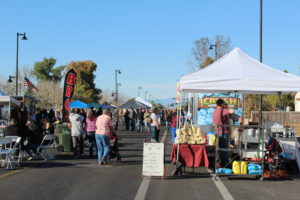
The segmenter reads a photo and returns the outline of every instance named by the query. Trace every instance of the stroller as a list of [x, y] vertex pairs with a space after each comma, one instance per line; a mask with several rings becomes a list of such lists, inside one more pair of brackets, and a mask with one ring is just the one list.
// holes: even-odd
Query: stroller
[[109, 162], [112, 159], [116, 159], [116, 162], [119, 163], [121, 162], [121, 157], [119, 153], [118, 142], [118, 138], [114, 131], [110, 137], [110, 147]]
[[265, 167], [264, 178], [281, 178], [286, 177], [287, 174], [285, 168], [285, 163], [284, 159], [280, 156], [280, 153], [283, 151], [278, 141], [275, 139], [271, 137], [270, 137], [268, 142], [266, 146], [265, 161]]

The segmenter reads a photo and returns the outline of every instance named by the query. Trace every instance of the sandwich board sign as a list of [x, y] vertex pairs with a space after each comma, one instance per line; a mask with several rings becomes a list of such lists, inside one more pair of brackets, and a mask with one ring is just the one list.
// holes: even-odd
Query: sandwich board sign
[[143, 150], [143, 158], [142, 175], [145, 176], [164, 176], [164, 143], [144, 143]]

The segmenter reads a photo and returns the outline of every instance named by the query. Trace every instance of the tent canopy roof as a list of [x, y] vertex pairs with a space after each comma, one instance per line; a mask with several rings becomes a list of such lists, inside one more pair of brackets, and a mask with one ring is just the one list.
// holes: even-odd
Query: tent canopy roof
[[253, 58], [249, 56], [238, 48], [235, 48], [224, 56], [207, 67], [196, 72], [183, 76], [180, 80], [180, 90], [185, 93], [191, 92], [196, 93], [205, 93], [209, 92], [224, 93], [233, 92], [237, 93], [256, 94], [277, 94], [278, 92], [287, 93], [300, 91], [300, 77], [287, 73], [278, 70], [261, 63]]
[[17, 106], [21, 106], [21, 103], [17, 100], [14, 98], [10, 96], [4, 92], [0, 90], [0, 102], [4, 102], [5, 104], [5, 102], [10, 103], [8, 102], [12, 103]]
[[109, 107], [105, 105], [94, 102], [92, 102], [88, 104], [89, 106], [97, 109], [101, 108], [106, 109], [110, 108]]
[[83, 102], [79, 101], [74, 101], [70, 103], [70, 107], [73, 108], [80, 108], [84, 109], [89, 108], [89, 105]]
[[140, 97], [136, 97], [135, 100], [151, 108], [152, 108], [152, 104], [148, 102], [142, 98]]
[[116, 108], [121, 109], [126, 109], [130, 108], [139, 109], [146, 109], [150, 108], [150, 107], [137, 101], [134, 99], [128, 101], [122, 105]]

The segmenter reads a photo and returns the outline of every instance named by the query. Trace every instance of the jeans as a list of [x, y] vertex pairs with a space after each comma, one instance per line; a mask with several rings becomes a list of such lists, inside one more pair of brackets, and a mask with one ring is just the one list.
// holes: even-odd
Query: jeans
[[117, 131], [118, 130], [119, 118], [117, 118], [115, 126], [115, 131]]
[[[228, 148], [229, 146], [229, 133], [222, 133], [224, 134], [220, 134], [218, 135], [219, 143], [219, 148]], [[226, 167], [226, 165], [227, 165], [229, 161], [228, 160], [228, 153], [225, 151], [220, 151], [221, 161], [221, 165], [222, 167]]]
[[147, 121], [145, 124], [145, 126], [146, 132], [149, 133], [150, 131], [150, 125]]
[[129, 120], [125, 120], [125, 125], [127, 132], [129, 129], [130, 121]]
[[151, 138], [152, 141], [158, 142], [159, 140], [159, 131], [156, 126], [150, 126]]
[[91, 132], [87, 132], [87, 134], [89, 145], [89, 154], [92, 155], [93, 155], [93, 148], [95, 147], [97, 149], [96, 145], [95, 132], [95, 131]]
[[133, 119], [130, 120], [131, 131], [134, 131], [135, 129], [135, 120]]
[[176, 143], [175, 142], [176, 132], [176, 127], [172, 127], [170, 128], [172, 139], [172, 144]]
[[98, 134], [96, 134], [96, 141], [98, 152], [98, 159], [99, 163], [101, 162], [103, 158], [106, 159], [108, 159], [109, 154], [110, 150], [110, 141], [109, 136], [102, 135]]
[[138, 132], [142, 132], [143, 130], [143, 121], [141, 120], [137, 120], [138, 130]]
[[73, 155], [75, 156], [79, 156], [79, 155], [83, 154], [83, 137], [81, 136], [72, 136], [73, 151]]
[[169, 131], [170, 130], [170, 126], [171, 122], [166, 122], [166, 130]]

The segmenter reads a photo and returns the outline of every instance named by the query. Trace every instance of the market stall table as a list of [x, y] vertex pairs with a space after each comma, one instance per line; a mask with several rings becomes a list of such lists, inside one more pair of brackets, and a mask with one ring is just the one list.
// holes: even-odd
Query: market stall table
[[[196, 145], [180, 144], [180, 148], [178, 161], [187, 167], [204, 167], [208, 168], [209, 167], [209, 163], [205, 145]], [[178, 144], [174, 144], [172, 150], [171, 157], [173, 162], [176, 162], [176, 160]]]

